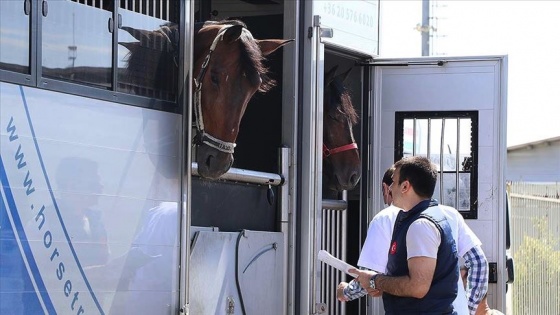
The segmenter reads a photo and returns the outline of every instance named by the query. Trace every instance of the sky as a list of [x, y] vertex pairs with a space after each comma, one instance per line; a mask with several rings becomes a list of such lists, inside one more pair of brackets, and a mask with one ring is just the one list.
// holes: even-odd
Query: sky
[[[446, 0], [432, 0], [431, 5], [432, 19], [431, 25], [436, 29], [431, 44], [432, 54], [453, 56], [508, 55], [507, 132], [507, 146], [511, 146], [560, 136], [560, 47], [560, 1], [554, 0], [539, 1], [533, 0], [503, 0], [495, 1], [473, 0], [468, 1]], [[421, 55], [421, 35], [415, 28], [422, 20], [422, 0], [381, 0], [380, 37], [379, 52], [381, 57], [415, 57]]]

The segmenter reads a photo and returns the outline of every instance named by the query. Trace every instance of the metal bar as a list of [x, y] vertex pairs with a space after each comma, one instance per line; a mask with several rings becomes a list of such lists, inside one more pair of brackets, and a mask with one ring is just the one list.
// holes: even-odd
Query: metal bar
[[443, 179], [444, 175], [443, 164], [444, 144], [444, 138], [445, 122], [445, 118], [442, 118], [442, 122], [440, 140], [440, 175], [440, 203], [444, 204], [443, 195]]
[[187, 167], [191, 162], [192, 151], [191, 140], [192, 138], [190, 121], [192, 121], [192, 95], [191, 84], [185, 84], [191, 81], [189, 74], [192, 67], [193, 44], [192, 29], [193, 24], [191, 19], [194, 8], [194, 4], [187, 0], [178, 6], [180, 11], [179, 16], [181, 35], [179, 54], [179, 70], [178, 91], [180, 91], [178, 99], [182, 107], [181, 111], [182, 115], [182, 125], [180, 147], [181, 174], [186, 175], [179, 177], [181, 181], [181, 216], [180, 221], [181, 227], [180, 231], [179, 256], [179, 305], [180, 313], [185, 314], [189, 314], [190, 295], [189, 290], [189, 273], [191, 272], [189, 263], [190, 251], [190, 240], [192, 204], [192, 175], [191, 177], [192, 168]]
[[[341, 230], [341, 255], [340, 259], [346, 262], [347, 258], [346, 251], [347, 253], [347, 217], [348, 211], [341, 211], [341, 220], [340, 224]], [[335, 298], [334, 300], [337, 305], [339, 305], [339, 310], [338, 314], [342, 315], [346, 315], [346, 303], [341, 303]], [[336, 288], [338, 284], [343, 280], [345, 280], [345, 273], [339, 271], [339, 278], [337, 282], [334, 287]], [[344, 190], [342, 194], [342, 198], [347, 204], [348, 196], [348, 191]], [[348, 210], [348, 204], [346, 208]], [[361, 223], [360, 226], [361, 228]]]
[[416, 136], [417, 120], [415, 117], [413, 120], [413, 133], [412, 137], [413, 137], [412, 141], [413, 147], [413, 151], [412, 155], [415, 156], [416, 154]]
[[[291, 271], [295, 269], [294, 251], [294, 247], [292, 243], [292, 237], [291, 228], [295, 225], [293, 222], [293, 217], [290, 212], [290, 204], [289, 185], [284, 185], [279, 187], [280, 213], [280, 226], [284, 241], [284, 258], [283, 297], [284, 304], [282, 304], [284, 308], [282, 314], [287, 314], [287, 307], [289, 298], [294, 290], [294, 272]], [[283, 147], [279, 149], [279, 156], [281, 176], [285, 178], [289, 178], [290, 166], [290, 160], [291, 152], [290, 148]]]
[[336, 211], [345, 210], [349, 207], [347, 201], [343, 200], [335, 200], [325, 199], [323, 200], [322, 201], [322, 208]]
[[[226, 173], [221, 176], [220, 179], [225, 180], [247, 183], [264, 185], [279, 186], [283, 185], [285, 181], [283, 176], [278, 174], [247, 170], [243, 169], [235, 168], [230, 168], [230, 170]], [[196, 162], [192, 162], [192, 175], [199, 176], [198, 171], [198, 165]]]
[[[326, 234], [325, 232], [326, 238], [325, 236], [327, 243], [327, 251], [331, 253], [332, 254], [333, 253], [332, 238], [333, 235], [332, 230], [332, 210], [331, 212], [330, 209], [326, 211], [327, 213], [326, 217], [327, 221], [325, 222], [324, 226], [326, 226]], [[326, 281], [327, 285], [324, 289], [327, 293], [327, 297], [330, 292], [331, 281], [331, 277], [334, 271], [332, 267], [329, 266], [328, 272], [327, 274]], [[328, 300], [320, 301], [322, 302], [326, 302], [327, 306], [327, 307], [331, 304]], [[329, 308], [329, 314], [332, 312]]]
[[[333, 236], [335, 241], [335, 247], [336, 257], [342, 259], [341, 242], [341, 224], [340, 226], [341, 220], [341, 211], [333, 211], [333, 215], [336, 217], [335, 224], [336, 224], [335, 228], [336, 234]], [[340, 271], [334, 269], [335, 273], [333, 278], [333, 282], [331, 285], [331, 292], [335, 293], [334, 290], [339, 282], [340, 276]], [[333, 308], [332, 314], [339, 314], [337, 311], [337, 300], [332, 297], [336, 294], [331, 294], [331, 299], [330, 299], [332, 306], [332, 310]]]
[[[113, 2], [112, 14], [113, 22], [113, 27], [114, 31], [112, 35], [112, 48], [113, 52], [117, 52], [119, 48], [118, 39], [119, 16], [118, 15], [119, 10], [117, 1]], [[111, 91], [118, 91], [118, 79], [119, 81], [118, 75], [119, 71], [118, 70], [118, 57], [119, 59], [118, 53], [113, 53], [111, 62], [112, 66], [111, 77]]]
[[431, 123], [432, 119], [430, 118], [428, 118], [427, 125], [428, 123], [427, 130], [428, 128], [427, 135], [427, 155], [428, 159], [430, 159], [431, 153], [431, 131], [432, 131], [431, 127]]
[[436, 61], [427, 61], [417, 62], [413, 61], [405, 62], [386, 62], [366, 63], [356, 62], [356, 66], [370, 67], [381, 66], [405, 66], [426, 65], [434, 65], [441, 66], [445, 65], [445, 64], [450, 61], [444, 60], [440, 60]]
[[460, 176], [459, 169], [459, 165], [460, 145], [460, 120], [461, 119], [457, 118], [457, 127], [456, 134], [457, 132], [456, 152], [456, 199], [455, 208], [459, 210], [459, 188], [460, 190], [459, 183], [459, 174]]
[[422, 56], [429, 56], [430, 54], [430, 0], [422, 0], [422, 24], [420, 28], [421, 36], [421, 50]]
[[[326, 274], [328, 266], [326, 264], [322, 263], [321, 264], [321, 288], [326, 288], [327, 283], [326, 282]], [[321, 238], [321, 249], [324, 249], [328, 251], [328, 249], [326, 249], [326, 240], [327, 238], [325, 234], [324, 236], [324, 231]], [[321, 301], [326, 300], [326, 296], [327, 294], [324, 289], [323, 291], [322, 289], [321, 300]], [[326, 209], [322, 209], [321, 216], [324, 219], [321, 221], [325, 222]]]
[[524, 194], [512, 193], [511, 192], [510, 197], [515, 198], [521, 198], [529, 200], [539, 201], [548, 202], [556, 204], [560, 204], [560, 199], [554, 199], [546, 197], [533, 196]]
[[[166, 18], [164, 19], [169, 20], [171, 19], [170, 14], [170, 4], [169, 0], [165, 3], [167, 3], [166, 8], [166, 12], [165, 14]], [[205, 1], [208, 2], [210, 1]]]

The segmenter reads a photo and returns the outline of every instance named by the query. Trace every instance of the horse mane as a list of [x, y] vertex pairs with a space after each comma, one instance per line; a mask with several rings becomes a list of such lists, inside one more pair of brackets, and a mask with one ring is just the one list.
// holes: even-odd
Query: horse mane
[[[275, 80], [271, 79], [267, 74], [269, 70], [263, 63], [266, 59], [263, 55], [257, 41], [247, 32], [243, 32], [240, 38], [240, 48], [241, 53], [240, 57], [239, 64], [242, 69], [245, 69], [247, 77], [251, 80], [261, 80], [258, 91], [264, 93], [268, 91], [277, 84]], [[212, 25], [238, 25], [242, 26], [248, 31], [246, 24], [239, 20], [222, 20], [220, 21], [207, 21], [203, 23], [197, 23], [195, 26], [195, 32], [205, 27]], [[260, 82], [252, 82], [256, 84]]]
[[[335, 92], [335, 97], [338, 97], [340, 100], [340, 104], [342, 112], [347, 116], [352, 124], [353, 125], [357, 124], [359, 117], [355, 109], [352, 104], [351, 99], [350, 92], [348, 89], [339, 78], [335, 78], [328, 86]], [[337, 102], [327, 102], [331, 109], [336, 110]]]

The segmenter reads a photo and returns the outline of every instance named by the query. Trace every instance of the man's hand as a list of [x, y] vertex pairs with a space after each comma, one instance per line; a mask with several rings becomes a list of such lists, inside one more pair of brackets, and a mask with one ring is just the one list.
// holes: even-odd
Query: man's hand
[[382, 291], [378, 289], [374, 289], [368, 288], [367, 291], [369, 296], [374, 297], [378, 297], [382, 296], [383, 291]]
[[371, 289], [372, 290], [370, 287], [370, 280], [373, 275], [378, 274], [374, 271], [364, 270], [353, 269], [350, 269], [349, 272], [352, 273], [356, 274], [359, 276], [355, 279], [360, 283], [361, 286], [367, 290], [368, 290], [368, 295]]
[[346, 282], [340, 282], [337, 287], [337, 291], [336, 293], [337, 299], [341, 302], [346, 302], [349, 300], [344, 296], [343, 291], [348, 285], [348, 283]]
[[370, 286], [370, 280], [373, 275], [377, 274], [378, 273], [374, 271], [362, 270], [350, 269], [349, 271], [352, 273], [358, 274], [358, 277], [356, 279], [360, 284], [363, 288], [365, 288], [369, 296], [373, 297], [377, 297], [381, 296], [383, 292], [379, 289], [378, 288], [374, 289], [373, 290]]

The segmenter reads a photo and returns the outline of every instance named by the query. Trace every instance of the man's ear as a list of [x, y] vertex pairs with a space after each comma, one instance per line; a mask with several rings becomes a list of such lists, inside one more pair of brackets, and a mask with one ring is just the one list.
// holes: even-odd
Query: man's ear
[[403, 193], [408, 191], [411, 187], [410, 182], [408, 180], [404, 180], [402, 184], [402, 188], [401, 188]]

